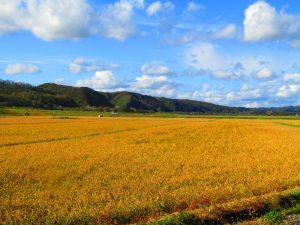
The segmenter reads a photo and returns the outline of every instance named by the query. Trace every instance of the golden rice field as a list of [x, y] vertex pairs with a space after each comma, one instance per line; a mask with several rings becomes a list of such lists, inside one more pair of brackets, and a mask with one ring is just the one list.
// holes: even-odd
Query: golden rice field
[[[63, 119], [47, 117], [0, 117], [0, 223], [33, 224], [69, 224], [90, 223], [94, 224], [109, 223], [124, 223], [135, 222], [156, 215], [197, 208], [290, 189], [300, 186], [300, 128], [277, 124], [272, 120], [193, 119], [175, 118], [170, 119], [156, 118], [103, 118], [81, 117], [70, 119]], [[285, 123], [290, 121], [277, 121]], [[300, 124], [297, 120], [294, 124]]]

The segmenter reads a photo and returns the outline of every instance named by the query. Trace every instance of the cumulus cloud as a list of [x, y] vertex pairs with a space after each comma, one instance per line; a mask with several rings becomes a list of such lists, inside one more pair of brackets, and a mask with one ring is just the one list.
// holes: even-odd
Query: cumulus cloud
[[113, 4], [109, 4], [104, 7], [102, 11], [98, 12], [88, 2], [88, 0], [6, 0], [2, 0], [0, 10], [0, 35], [18, 31], [30, 31], [37, 37], [44, 40], [49, 41], [60, 39], [79, 39], [92, 34], [99, 33], [105, 37], [122, 41], [135, 33], [134, 9], [144, 9], [144, 0], [119, 0]]
[[207, 91], [199, 90], [195, 90], [195, 91], [188, 93], [179, 94], [177, 97], [180, 99], [189, 99], [196, 100], [213, 103], [216, 104], [221, 104], [221, 101], [223, 105], [225, 104], [227, 104], [223, 101], [224, 97], [223, 93], [217, 91], [205, 90]]
[[224, 49], [220, 46], [212, 43], [203, 42], [201, 43], [193, 44], [189, 46], [186, 50], [183, 55], [183, 60], [187, 67], [187, 74], [194, 75], [208, 75], [216, 79], [230, 80], [246, 79], [250, 79], [250, 78], [263, 80], [272, 79], [276, 77], [276, 72], [279, 68], [270, 56], [234, 56], [227, 53], [226, 49]]
[[65, 80], [63, 77], [58, 77], [60, 78], [56, 78], [53, 82], [56, 84], [64, 84]]
[[72, 61], [69, 65], [69, 69], [71, 73], [93, 72], [98, 71], [108, 70], [112, 70], [120, 68], [120, 65], [116, 64], [111, 64], [100, 62], [99, 62], [88, 60], [84, 58], [76, 58], [76, 59]]
[[112, 71], [106, 70], [108, 71], [97, 71], [93, 77], [81, 80], [78, 80], [75, 85], [79, 87], [89, 87], [98, 90], [104, 91], [114, 89], [120, 86], [120, 81], [118, 77], [114, 75]]
[[222, 70], [218, 70], [208, 71], [206, 72], [214, 78], [219, 79], [225, 79], [225, 80], [229, 79], [236, 80], [242, 78], [242, 77], [244, 74], [244, 70], [242, 69], [237, 69], [236, 67], [232, 67], [232, 68]]
[[136, 78], [135, 81], [130, 84], [130, 90], [135, 91], [133, 92], [138, 92], [151, 95], [160, 96], [164, 96], [169, 97], [173, 96], [175, 92], [174, 83], [170, 82], [166, 76], [153, 76], [143, 75], [141, 76]]
[[0, 34], [4, 34], [21, 30], [31, 31], [35, 36], [48, 41], [58, 39], [77, 39], [86, 36], [89, 32], [89, 27], [91, 8], [85, 0], [42, 0], [44, 1], [36, 0], [2, 0], [0, 11]]
[[159, 11], [161, 10], [162, 4], [160, 1], [158, 1], [153, 3], [146, 9], [146, 13], [151, 16], [155, 14]]
[[175, 6], [172, 2], [168, 1], [163, 3], [161, 1], [157, 1], [153, 3], [146, 9], [146, 13], [150, 16], [156, 15], [158, 12], [163, 11], [173, 11], [175, 7]]
[[300, 93], [300, 84], [283, 84], [277, 80], [268, 81], [256, 83], [252, 83], [248, 79], [247, 83], [245, 83], [238, 88], [237, 87], [215, 86], [213, 84], [207, 85], [203, 85], [197, 89], [188, 92], [184, 92], [177, 95], [178, 98], [191, 99], [213, 103], [223, 105], [246, 107], [252, 108], [263, 107], [285, 106], [290, 105], [299, 105], [298, 97]]
[[258, 108], [259, 106], [260, 105], [256, 102], [252, 102], [245, 104], [245, 107], [250, 108]]
[[173, 97], [175, 92], [176, 83], [172, 82], [165, 76], [156, 76], [142, 75], [137, 77], [133, 80], [130, 81], [122, 80], [118, 77], [111, 71], [107, 70], [108, 71], [97, 71], [94, 76], [84, 79], [78, 80], [75, 84], [75, 86], [80, 87], [89, 87], [101, 91], [123, 91], [125, 90], [154, 96]]
[[142, 75], [141, 77], [137, 77], [136, 80], [132, 85], [133, 88], [138, 89], [143, 89], [154, 88], [160, 86], [168, 80], [166, 76], [162, 76], [154, 77], [146, 75]]
[[285, 82], [286, 81], [300, 82], [300, 73], [286, 73], [283, 78]]
[[[178, 98], [192, 99], [224, 105], [242, 106], [249, 107], [258, 107], [261, 101], [264, 100], [265, 92], [259, 87], [254, 87], [247, 84], [242, 85], [239, 90], [227, 90], [223, 88], [215, 88], [208, 86], [210, 85], [204, 84], [200, 89], [190, 92], [178, 95]], [[253, 105], [254, 101], [256, 104], [255, 106]]]
[[300, 85], [296, 84], [291, 84], [287, 85], [283, 85], [278, 91], [276, 95], [277, 96], [281, 98], [287, 98], [293, 96], [298, 93], [300, 89]]
[[36, 65], [30, 64], [25, 64], [13, 63], [15, 64], [10, 64], [5, 68], [4, 72], [9, 75], [22, 74], [32, 74], [39, 73], [40, 71], [40, 70]]
[[192, 2], [188, 2], [186, 10], [186, 12], [192, 12], [205, 9], [205, 6], [204, 6], [200, 4], [194, 3], [196, 2], [190, 1]]
[[215, 32], [213, 35], [214, 38], [219, 39], [229, 39], [234, 38], [234, 37], [236, 33], [236, 25], [234, 24], [229, 24], [223, 28], [219, 31]]
[[172, 73], [171, 69], [166, 66], [161, 65], [157, 64], [143, 64], [140, 69], [142, 74], [149, 75], [168, 75]]
[[269, 79], [273, 77], [274, 77], [274, 73], [271, 69], [267, 68], [263, 68], [257, 72], [257, 78], [259, 79], [263, 79], [261, 80], [265, 79]]
[[151, 95], [162, 97], [162, 96], [165, 97], [173, 97], [175, 93], [175, 91], [174, 86], [170, 85], [171, 84], [168, 84], [164, 85], [156, 89], [149, 90], [145, 93], [147, 93]]
[[187, 49], [185, 53], [185, 60], [186, 60], [188, 64], [197, 69], [206, 69], [204, 70], [211, 69], [221, 69], [225, 67], [227, 63], [225, 59], [217, 52], [216, 46], [211, 43], [200, 43], [194, 45]]
[[238, 79], [242, 78], [245, 72], [244, 66], [239, 62], [233, 62], [229, 57], [218, 52], [216, 46], [210, 43], [201, 43], [191, 46], [185, 53], [185, 60], [187, 65], [194, 71], [199, 71], [199, 74], [209, 75], [217, 79]]
[[131, 36], [135, 33], [135, 22], [133, 17], [135, 8], [140, 9], [144, 8], [144, 1], [140, 0], [121, 0], [113, 4], [110, 4], [104, 8], [104, 10], [100, 13], [99, 17], [100, 27], [100, 31], [105, 37], [112, 38], [117, 40], [122, 41]]
[[21, 23], [20, 25], [22, 14], [23, 14], [20, 8], [21, 1], [19, 0], [3, 0], [1, 1], [0, 14], [0, 35], [8, 33], [18, 31], [21, 27]]
[[278, 12], [277, 13], [276, 9], [266, 2], [264, 1], [258, 1], [247, 8], [245, 12], [244, 25], [244, 40], [251, 42], [267, 40], [272, 39], [277, 39], [289, 37], [295, 35], [299, 31], [300, 25], [300, 16], [296, 15], [288, 14], [282, 11]]
[[31, 30], [33, 34], [40, 38], [48, 41], [58, 39], [76, 39], [81, 38], [85, 36], [89, 33], [89, 26], [91, 10], [92, 10], [89, 4], [84, 0], [45, 0], [41, 1], [37, 0], [32, 0], [27, 2], [27, 15], [25, 19], [27, 29]]
[[239, 91], [229, 91], [226, 95], [226, 100], [230, 102], [245, 101], [253, 101], [253, 99], [257, 99], [262, 97], [263, 94], [261, 89], [252, 87], [246, 84], [244, 84], [240, 89]]

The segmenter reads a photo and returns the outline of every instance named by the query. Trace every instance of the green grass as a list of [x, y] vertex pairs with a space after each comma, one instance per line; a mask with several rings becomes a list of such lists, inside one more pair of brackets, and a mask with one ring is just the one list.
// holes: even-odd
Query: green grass
[[262, 220], [266, 222], [268, 223], [266, 224], [273, 225], [282, 225], [284, 220], [284, 217], [282, 213], [281, 213], [273, 210], [269, 212], [262, 217]]
[[186, 213], [183, 212], [176, 216], [170, 217], [169, 217], [166, 219], [155, 223], [155, 225], [185, 225], [187, 224], [192, 225], [196, 225], [205, 224], [204, 221], [202, 221], [196, 216], [192, 214]]
[[[137, 223], [137, 225], [147, 225], [145, 224], [152, 225], [203, 225], [207, 224], [208, 221], [202, 220], [198, 217], [196, 215], [184, 212], [182, 212], [176, 215], [170, 216], [169, 216], [162, 220], [157, 221], [148, 223]], [[213, 223], [208, 223], [211, 224]]]
[[276, 122], [276, 124], [287, 126], [293, 127], [300, 128], [300, 125], [294, 124], [289, 124], [280, 122]]
[[270, 199], [263, 203], [262, 208], [260, 209], [248, 208], [250, 209], [241, 209], [237, 211], [222, 211], [218, 213], [212, 211], [211, 214], [212, 217], [202, 217], [197, 214], [197, 212], [182, 212], [176, 215], [170, 215], [163, 219], [152, 222], [146, 223], [139, 223], [139, 225], [184, 225], [221, 224], [238, 224], [246, 220], [251, 219], [257, 221], [261, 221], [265, 224], [274, 225], [282, 225], [286, 216], [293, 214], [300, 214], [300, 191], [297, 191], [284, 196], [280, 196], [280, 195], [273, 199]]
[[72, 110], [68, 110], [70, 109], [62, 110], [47, 110], [43, 109], [23, 108], [2, 108], [2, 110], [0, 110], [0, 115], [5, 116], [24, 116], [27, 114], [29, 114], [29, 116], [60, 116], [64, 117], [71, 116], [95, 116], [99, 114], [100, 113], [96, 111], [92, 111]]
[[[196, 118], [227, 119], [236, 119], [259, 120], [275, 120], [273, 119], [280, 120], [300, 120], [300, 117], [292, 116], [266, 116], [244, 115], [218, 115], [212, 114], [214, 115], [183, 113], [135, 113], [121, 112], [118, 116], [131, 117], [148, 117], [171, 118]], [[111, 112], [101, 112], [96, 110], [86, 111], [88, 110], [76, 109], [50, 110], [42, 109], [15, 107], [0, 108], [0, 116], [56, 116], [60, 117], [79, 116], [96, 116], [101, 113], [105, 116], [109, 116]], [[283, 125], [289, 125], [282, 123], [277, 123]], [[292, 126], [299, 127], [296, 125], [290, 125]]]
[[294, 206], [283, 210], [282, 213], [285, 215], [296, 214], [300, 214], [300, 191], [298, 192], [296, 192], [291, 195], [292, 200], [292, 204]]
[[[0, 116], [53, 116], [57, 117], [66, 118], [72, 116], [99, 116], [97, 115], [102, 114], [105, 116], [109, 116], [111, 112], [103, 112], [95, 110], [87, 111], [89, 110], [75, 109], [51, 110], [41, 109], [29, 108], [9, 107], [7, 108], [0, 108]], [[127, 113], [123, 112], [125, 113], [120, 113], [119, 117], [120, 116], [133, 116], [140, 117], [145, 115], [146, 114], [136, 113]]]

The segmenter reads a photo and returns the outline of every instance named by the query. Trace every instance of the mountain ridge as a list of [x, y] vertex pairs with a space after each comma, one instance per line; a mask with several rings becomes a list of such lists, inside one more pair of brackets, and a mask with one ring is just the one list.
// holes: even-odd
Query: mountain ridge
[[210, 114], [273, 114], [277, 114], [281, 115], [288, 114], [290, 115], [300, 113], [300, 106], [277, 107], [267, 108], [256, 108], [236, 107], [224, 106], [206, 102], [186, 99], [174, 99], [162, 97], [156, 97], [127, 91], [111, 92], [100, 92], [87, 87], [76, 87], [51, 83], [47, 83], [36, 86], [28, 84], [0, 80], [0, 107], [29, 107], [51, 109], [76, 108], [92, 109], [106, 111], [143, 112], [178, 112], [187, 113]]

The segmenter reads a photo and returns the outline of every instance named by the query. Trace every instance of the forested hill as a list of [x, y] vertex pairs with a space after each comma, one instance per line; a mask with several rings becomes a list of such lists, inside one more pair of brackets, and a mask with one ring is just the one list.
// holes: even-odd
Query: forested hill
[[266, 109], [251, 109], [240, 107], [230, 107], [217, 105], [205, 102], [189, 100], [163, 98], [161, 97], [154, 97], [125, 91], [109, 93], [107, 92], [99, 92], [89, 88], [83, 87], [75, 87], [48, 83], [37, 86], [33, 86], [28, 84], [11, 82], [11, 81], [0, 81], [0, 106], [5, 107], [9, 107], [13, 106], [20, 107], [30, 107], [50, 109], [76, 108], [89, 109], [110, 110], [132, 112], [188, 112], [208, 114], [265, 114], [271, 111], [277, 114], [293, 114], [300, 113], [300, 107], [290, 107]]

